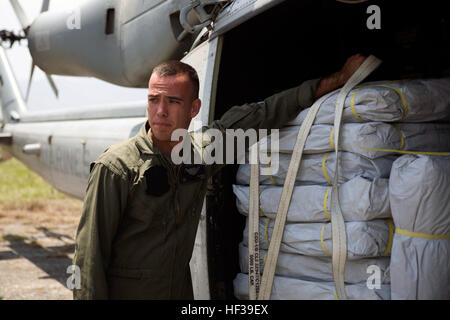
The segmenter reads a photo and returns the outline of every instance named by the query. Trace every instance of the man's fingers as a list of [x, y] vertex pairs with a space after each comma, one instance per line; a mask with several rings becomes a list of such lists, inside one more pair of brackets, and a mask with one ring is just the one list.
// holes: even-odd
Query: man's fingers
[[343, 86], [364, 61], [367, 57], [358, 53], [351, 56], [347, 59], [344, 65], [341, 70], [329, 76], [322, 79], [321, 80], [315, 94], [316, 99], [325, 94], [339, 87]]
[[351, 56], [347, 59], [347, 61], [352, 60], [359, 60], [361, 59], [363, 60], [367, 57], [363, 55], [362, 55], [358, 53], [356, 54], [355, 54]]
[[343, 68], [355, 69], [354, 71], [362, 64], [367, 57], [360, 54], [355, 54], [348, 58]]
[[345, 81], [355, 72], [364, 61], [367, 57], [360, 54], [354, 54], [348, 58], [341, 70], [341, 73]]

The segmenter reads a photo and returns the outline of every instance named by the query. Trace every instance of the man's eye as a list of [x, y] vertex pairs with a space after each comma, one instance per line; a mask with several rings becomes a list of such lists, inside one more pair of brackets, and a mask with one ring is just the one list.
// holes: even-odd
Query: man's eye
[[180, 101], [176, 100], [169, 100], [169, 103], [174, 104], [180, 104]]

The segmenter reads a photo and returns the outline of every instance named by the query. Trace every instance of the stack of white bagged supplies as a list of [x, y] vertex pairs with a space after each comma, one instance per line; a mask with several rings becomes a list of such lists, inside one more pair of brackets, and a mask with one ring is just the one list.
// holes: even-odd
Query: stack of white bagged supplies
[[[362, 84], [351, 91], [345, 101], [339, 146], [339, 200], [345, 222], [347, 238], [347, 261], [345, 267], [345, 289], [349, 299], [390, 299], [391, 294], [389, 269], [391, 249], [394, 231], [389, 200], [389, 178], [392, 164], [400, 155], [390, 150], [407, 150], [437, 152], [450, 151], [450, 123], [417, 123], [450, 119], [450, 79], [432, 79], [428, 80], [407, 80], [391, 82], [378, 82]], [[333, 279], [331, 253], [332, 245], [330, 216], [331, 180], [334, 176], [335, 163], [333, 122], [337, 92], [322, 103], [306, 142], [291, 201], [287, 216], [270, 299], [336, 299]], [[279, 131], [279, 150], [276, 154], [271, 148], [270, 138], [260, 143], [261, 151], [272, 151], [270, 158], [274, 163], [260, 163], [261, 171], [273, 171], [268, 175], [260, 175], [260, 252], [262, 273], [283, 186], [299, 128], [309, 109], [306, 109]], [[248, 218], [240, 249], [240, 272], [234, 280], [235, 296], [240, 299], [248, 299]], [[233, 189], [237, 199], [237, 207], [240, 213], [248, 216], [249, 198], [250, 164], [243, 164], [239, 168]]]
[[392, 256], [390, 265], [391, 279], [391, 291], [392, 299], [450, 299], [450, 157], [418, 155], [406, 155], [397, 159], [393, 165], [389, 184], [391, 209], [396, 228], [392, 250]]

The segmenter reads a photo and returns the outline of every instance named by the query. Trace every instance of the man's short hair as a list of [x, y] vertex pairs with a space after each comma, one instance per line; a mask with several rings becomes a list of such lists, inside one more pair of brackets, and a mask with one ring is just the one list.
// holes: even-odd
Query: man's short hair
[[160, 76], [174, 76], [180, 74], [187, 74], [192, 83], [194, 87], [193, 96], [194, 99], [198, 98], [199, 88], [199, 82], [198, 75], [195, 69], [191, 66], [187, 64], [180, 61], [174, 60], [170, 60], [161, 63], [154, 68], [152, 74], [154, 73]]

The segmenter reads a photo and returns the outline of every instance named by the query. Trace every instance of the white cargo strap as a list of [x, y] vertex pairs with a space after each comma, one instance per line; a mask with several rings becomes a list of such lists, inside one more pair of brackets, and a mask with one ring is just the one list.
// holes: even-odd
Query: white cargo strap
[[316, 101], [310, 109], [300, 128], [293, 151], [291, 160], [288, 169], [280, 200], [269, 246], [265, 265], [258, 297], [258, 300], [269, 300], [271, 292], [278, 256], [280, 246], [284, 230], [285, 222], [291, 199], [296, 177], [301, 161], [306, 140], [313, 122], [316, 116], [320, 106], [324, 100], [335, 92], [331, 92]]
[[250, 178], [249, 211], [248, 245], [248, 275], [249, 297], [250, 300], [256, 300], [258, 296], [260, 281], [259, 236], [259, 162], [258, 160], [259, 156], [258, 143], [256, 143], [250, 147], [250, 152], [251, 174]]
[[336, 291], [337, 299], [347, 299], [344, 286], [344, 273], [347, 254], [347, 246], [345, 225], [339, 202], [338, 185], [339, 152], [340, 130], [341, 121], [344, 107], [345, 100], [349, 92], [379, 66], [382, 61], [372, 55], [367, 58], [350, 78], [339, 92], [336, 103], [334, 125], [334, 135], [336, 160], [335, 163], [335, 174], [332, 182], [331, 197], [331, 211], [332, 241], [333, 249], [332, 255], [333, 275]]
[[[313, 104], [308, 113], [299, 130], [286, 177], [281, 196], [269, 246], [258, 298], [260, 300], [269, 300], [271, 293], [276, 266], [287, 214], [289, 207], [296, 178], [300, 165], [304, 147], [312, 125], [319, 109], [323, 101], [340, 89], [338, 89], [323, 96]], [[345, 228], [342, 215], [337, 197], [337, 187], [338, 177], [336, 170], [333, 182], [331, 215], [332, 223], [333, 249], [333, 272], [338, 298], [346, 299], [344, 288], [344, 271], [346, 256], [346, 239]], [[360, 82], [378, 66], [382, 62], [373, 56], [369, 56], [347, 82], [341, 90], [336, 104], [335, 123], [336, 159], [338, 154], [340, 120], [342, 117], [343, 104], [349, 91]], [[342, 104], [340, 112], [338, 109], [339, 102]]]

